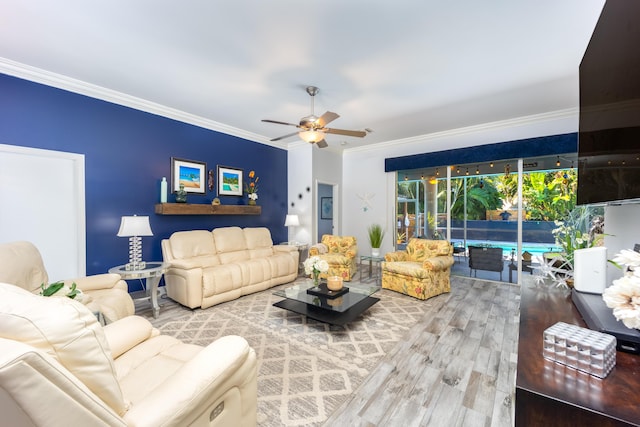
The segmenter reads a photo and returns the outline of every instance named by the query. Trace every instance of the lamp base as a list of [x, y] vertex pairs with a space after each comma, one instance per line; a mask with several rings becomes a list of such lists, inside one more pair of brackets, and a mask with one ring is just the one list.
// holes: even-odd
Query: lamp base
[[146, 267], [146, 262], [142, 261], [137, 261], [139, 262], [131, 262], [126, 264], [125, 266], [125, 270], [128, 271], [144, 270]]

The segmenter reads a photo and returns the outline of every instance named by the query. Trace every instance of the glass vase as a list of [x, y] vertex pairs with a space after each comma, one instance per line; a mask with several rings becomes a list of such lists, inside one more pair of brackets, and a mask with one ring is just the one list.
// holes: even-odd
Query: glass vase
[[314, 269], [312, 274], [315, 288], [316, 287], [318, 287], [320, 283], [320, 271]]

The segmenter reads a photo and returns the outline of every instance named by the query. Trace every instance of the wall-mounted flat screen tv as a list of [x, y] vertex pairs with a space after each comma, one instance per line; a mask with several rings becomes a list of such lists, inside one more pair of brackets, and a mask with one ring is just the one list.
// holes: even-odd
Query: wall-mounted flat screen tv
[[580, 90], [580, 104], [578, 154], [578, 181], [577, 204], [597, 204], [631, 202], [640, 202], [640, 0], [607, 0], [602, 11], [579, 68]]

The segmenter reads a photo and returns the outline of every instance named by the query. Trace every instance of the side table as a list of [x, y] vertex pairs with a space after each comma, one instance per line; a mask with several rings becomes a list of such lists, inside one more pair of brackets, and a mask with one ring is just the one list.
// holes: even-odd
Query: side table
[[373, 270], [375, 264], [375, 274], [374, 278], [376, 279], [376, 283], [379, 283], [381, 280], [381, 276], [380, 272], [381, 268], [381, 264], [385, 259], [384, 257], [368, 255], [360, 255], [360, 268], [359, 266], [360, 273], [360, 281], [362, 278], [363, 270], [362, 272], [363, 263], [368, 261], [369, 267], [369, 278], [373, 277], [372, 276]]
[[295, 246], [299, 253], [299, 257], [298, 274], [299, 276], [304, 274], [304, 268], [303, 264], [308, 256], [309, 245], [305, 243], [291, 242], [283, 242], [279, 245], [288, 245]]
[[161, 278], [168, 268], [169, 264], [162, 262], [146, 262], [146, 268], [137, 270], [127, 270], [125, 265], [117, 266], [109, 269], [109, 273], [119, 274], [123, 280], [145, 279], [144, 287], [147, 295], [144, 299], [150, 298], [154, 318], [158, 317], [160, 309], [158, 302], [158, 286]]

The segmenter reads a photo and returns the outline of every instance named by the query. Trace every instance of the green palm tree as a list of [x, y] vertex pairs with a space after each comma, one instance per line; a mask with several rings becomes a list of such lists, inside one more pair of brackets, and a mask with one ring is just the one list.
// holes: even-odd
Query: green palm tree
[[486, 211], [500, 208], [502, 204], [499, 193], [490, 179], [474, 177], [468, 177], [466, 178], [457, 178], [452, 180], [452, 203], [451, 216], [455, 219], [463, 219], [465, 206], [464, 203], [464, 181], [467, 181], [466, 189], [467, 205], [467, 219], [486, 219]]
[[523, 197], [527, 211], [528, 219], [549, 221], [560, 220], [566, 218], [575, 206], [576, 201], [577, 175], [575, 170], [559, 170], [561, 171], [543, 172], [533, 172], [525, 175], [523, 185]]

